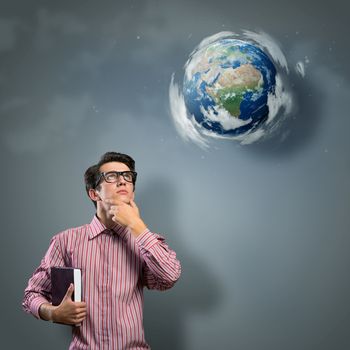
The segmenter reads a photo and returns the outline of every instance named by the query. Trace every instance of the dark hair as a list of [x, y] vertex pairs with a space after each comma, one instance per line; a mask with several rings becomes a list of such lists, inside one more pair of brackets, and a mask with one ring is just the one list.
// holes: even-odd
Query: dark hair
[[[98, 163], [89, 167], [85, 172], [84, 177], [86, 191], [89, 196], [89, 190], [97, 188], [96, 183], [100, 174], [100, 168], [103, 164], [111, 162], [118, 162], [123, 163], [128, 166], [131, 171], [135, 171], [135, 161], [129, 156], [125, 154], [116, 152], [107, 152], [102, 155]], [[97, 206], [96, 201], [92, 201], [96, 208]], [[135, 181], [133, 184], [135, 190]]]

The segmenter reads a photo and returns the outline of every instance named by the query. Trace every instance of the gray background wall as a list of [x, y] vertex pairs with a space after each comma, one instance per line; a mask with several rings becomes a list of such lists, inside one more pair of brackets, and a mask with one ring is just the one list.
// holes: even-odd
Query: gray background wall
[[[88, 222], [93, 214], [93, 206], [85, 196], [81, 175], [104, 151], [113, 150], [129, 153], [136, 159], [139, 176], [136, 198], [145, 221], [152, 230], [164, 234], [182, 262], [183, 274], [175, 288], [166, 293], [146, 292], [145, 320], [146, 336], [154, 349], [181, 350], [211, 349], [264, 350], [342, 350], [350, 348], [349, 261], [350, 188], [349, 171], [349, 100], [350, 94], [348, 4], [345, 0], [323, 1], [238, 1], [234, 0], [198, 1], [2, 1], [0, 5], [0, 28], [1, 208], [1, 349], [67, 349], [70, 337], [69, 328], [38, 321], [21, 311], [21, 301], [27, 281], [46, 250], [52, 235], [63, 229]], [[224, 30], [237, 31], [242, 29], [263, 30], [277, 40], [291, 63], [309, 58], [305, 79], [296, 81], [294, 88], [298, 98], [298, 113], [283, 126], [290, 135], [283, 143], [272, 141], [243, 147], [231, 142], [217, 142], [208, 152], [183, 142], [176, 132], [169, 115], [168, 90], [171, 74], [182, 75], [182, 67], [193, 48], [205, 37]]]

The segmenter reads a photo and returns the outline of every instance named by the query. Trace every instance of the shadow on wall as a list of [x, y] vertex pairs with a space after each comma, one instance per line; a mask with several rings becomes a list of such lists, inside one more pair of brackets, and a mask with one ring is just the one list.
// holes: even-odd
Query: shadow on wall
[[164, 292], [145, 290], [144, 326], [146, 338], [153, 350], [187, 350], [186, 340], [189, 335], [186, 329], [186, 318], [190, 313], [202, 314], [211, 312], [217, 305], [221, 294], [217, 280], [210, 270], [210, 256], [203, 256], [199, 262], [191, 251], [191, 247], [185, 245], [180, 239], [178, 233], [180, 229], [186, 231], [181, 233], [182, 237], [191, 234], [182, 220], [176, 209], [182, 204], [176, 197], [176, 192], [173, 185], [161, 179], [156, 179], [151, 183], [147, 184], [147, 188], [138, 192], [136, 200], [139, 205], [142, 216], [152, 230], [164, 236], [170, 247], [175, 250], [182, 266], [182, 273], [180, 278], [173, 288]]

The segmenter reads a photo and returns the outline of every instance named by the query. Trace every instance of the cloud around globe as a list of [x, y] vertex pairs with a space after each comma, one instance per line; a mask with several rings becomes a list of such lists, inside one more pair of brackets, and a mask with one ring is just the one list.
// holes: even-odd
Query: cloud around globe
[[238, 140], [243, 144], [252, 143], [271, 133], [283, 118], [291, 112], [292, 106], [292, 95], [284, 86], [282, 77], [288, 73], [288, 69], [286, 59], [276, 43], [266, 33], [257, 33], [245, 31], [240, 37], [236, 34], [231, 32], [222, 32], [204, 39], [191, 54], [185, 65], [185, 73], [181, 89], [172, 76], [169, 90], [170, 108], [175, 125], [181, 136], [186, 140], [191, 140], [203, 148], [208, 147], [210, 138], [221, 138]]

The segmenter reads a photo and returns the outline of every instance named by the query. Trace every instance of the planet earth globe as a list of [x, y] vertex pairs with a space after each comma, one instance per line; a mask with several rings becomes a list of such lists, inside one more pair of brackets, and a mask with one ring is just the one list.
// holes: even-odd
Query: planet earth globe
[[225, 38], [210, 43], [194, 52], [188, 62], [183, 84], [183, 93], [185, 105], [189, 115], [193, 117], [198, 126], [219, 136], [236, 136], [252, 132], [261, 126], [268, 119], [269, 111], [268, 97], [275, 94], [276, 76], [276, 68], [267, 54], [259, 47], [249, 42], [232, 38]]

